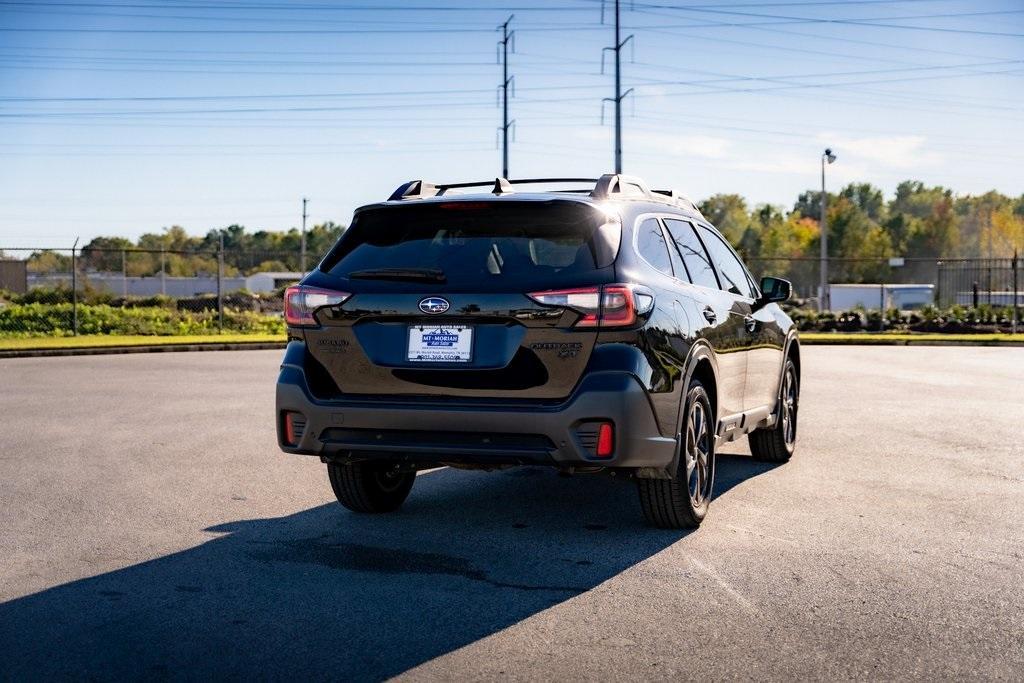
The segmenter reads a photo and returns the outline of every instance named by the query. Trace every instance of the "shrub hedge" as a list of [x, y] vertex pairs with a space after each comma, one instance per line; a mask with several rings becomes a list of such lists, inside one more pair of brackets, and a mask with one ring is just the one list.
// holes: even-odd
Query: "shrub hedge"
[[954, 306], [944, 309], [929, 305], [915, 311], [901, 311], [889, 308], [884, 314], [877, 310], [869, 311], [858, 309], [842, 312], [820, 312], [797, 307], [787, 311], [800, 331], [829, 332], [848, 332], [885, 330], [911, 332], [954, 333], [982, 333], [1007, 332], [1011, 330], [1014, 311], [1012, 306], [981, 305], [977, 307]]
[[[217, 312], [208, 310], [192, 312], [161, 306], [114, 307], [106, 304], [80, 305], [78, 307], [78, 334], [175, 335], [212, 334], [219, 331]], [[65, 336], [71, 334], [72, 305], [68, 303], [47, 304], [37, 303], [0, 305], [0, 336]], [[232, 309], [225, 309], [223, 323], [224, 331], [248, 333], [284, 333], [285, 327], [282, 317]]]

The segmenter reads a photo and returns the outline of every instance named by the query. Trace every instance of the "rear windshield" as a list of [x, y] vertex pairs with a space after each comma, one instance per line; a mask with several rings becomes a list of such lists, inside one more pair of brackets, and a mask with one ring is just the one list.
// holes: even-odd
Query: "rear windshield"
[[323, 263], [322, 270], [344, 279], [357, 272], [357, 279], [367, 278], [367, 273], [381, 269], [439, 270], [448, 286], [512, 287], [517, 288], [546, 287], [564, 283], [586, 283], [586, 278], [613, 261], [615, 254], [609, 250], [606, 217], [592, 206], [568, 201], [473, 202], [469, 200], [372, 209], [361, 212]]

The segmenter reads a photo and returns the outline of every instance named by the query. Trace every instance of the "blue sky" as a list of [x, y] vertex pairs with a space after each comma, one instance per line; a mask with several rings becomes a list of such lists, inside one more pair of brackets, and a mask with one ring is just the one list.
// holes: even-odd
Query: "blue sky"
[[[236, 222], [253, 229], [298, 226], [302, 196], [310, 199], [310, 220], [347, 222], [354, 207], [382, 199], [405, 179], [460, 180], [494, 177], [499, 171], [496, 27], [514, 13], [515, 52], [509, 59], [516, 86], [510, 109], [516, 122], [510, 176], [595, 175], [612, 170], [611, 109], [601, 123], [601, 99], [612, 94], [611, 70], [601, 73], [601, 51], [613, 37], [598, 0], [510, 0], [495, 3], [344, 0], [0, 0], [0, 246], [69, 246], [76, 236], [117, 235], [132, 237], [178, 223], [195, 235]], [[960, 193], [1024, 193], [1024, 2], [1003, 0], [801, 1], [637, 0], [623, 3], [624, 35], [636, 35], [624, 52], [623, 85], [635, 91], [624, 103], [624, 170], [657, 186], [676, 187], [697, 199], [719, 192], [738, 192], [753, 201], [790, 205], [800, 191], [817, 186], [821, 149], [832, 146], [840, 160], [828, 170], [832, 187], [854, 180], [872, 182], [889, 193], [906, 177], [951, 187]]]

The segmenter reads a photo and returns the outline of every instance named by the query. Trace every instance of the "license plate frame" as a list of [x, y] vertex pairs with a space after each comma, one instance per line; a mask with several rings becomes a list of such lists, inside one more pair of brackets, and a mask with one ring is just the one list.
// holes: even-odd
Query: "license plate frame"
[[417, 324], [408, 326], [406, 362], [424, 364], [466, 364], [472, 362], [474, 331], [472, 326], [463, 324]]

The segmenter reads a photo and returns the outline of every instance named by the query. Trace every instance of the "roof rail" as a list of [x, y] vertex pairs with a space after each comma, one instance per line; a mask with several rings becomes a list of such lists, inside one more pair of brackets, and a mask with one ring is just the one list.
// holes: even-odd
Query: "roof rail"
[[597, 182], [591, 194], [594, 198], [603, 199], [610, 199], [613, 194], [624, 196], [633, 195], [650, 196], [651, 192], [644, 181], [637, 177], [618, 174], [604, 174]]
[[[572, 183], [594, 184], [589, 195], [596, 199], [606, 199], [630, 197], [644, 197], [652, 200], [670, 203], [682, 208], [700, 213], [694, 202], [676, 190], [651, 190], [643, 180], [637, 177], [619, 174], [604, 174], [600, 178], [566, 177], [510, 179], [498, 177], [493, 180], [436, 184], [421, 180], [409, 181], [398, 187], [389, 197], [389, 201], [412, 199], [423, 199], [431, 197], [441, 196], [454, 189], [481, 187], [491, 187], [491, 193], [497, 195], [512, 194], [514, 185]], [[573, 190], [562, 189], [558, 192], [585, 192], [585, 189]]]
[[678, 206], [682, 208], [692, 210], [701, 215], [703, 215], [692, 199], [678, 191], [673, 189], [655, 189], [651, 191], [658, 195], [662, 195], [672, 200]]
[[492, 180], [436, 184], [421, 180], [408, 181], [397, 188], [387, 200], [392, 201], [411, 199], [421, 199], [443, 195], [449, 190], [456, 189], [491, 186], [493, 194], [499, 195], [513, 192], [512, 185], [535, 184], [570, 183], [597, 183], [599, 179], [589, 178], [543, 178], [509, 179], [499, 177]]
[[390, 196], [388, 201], [408, 199], [417, 199], [435, 196], [437, 193], [437, 188], [431, 183], [421, 180], [413, 180], [405, 183], [398, 187]]

